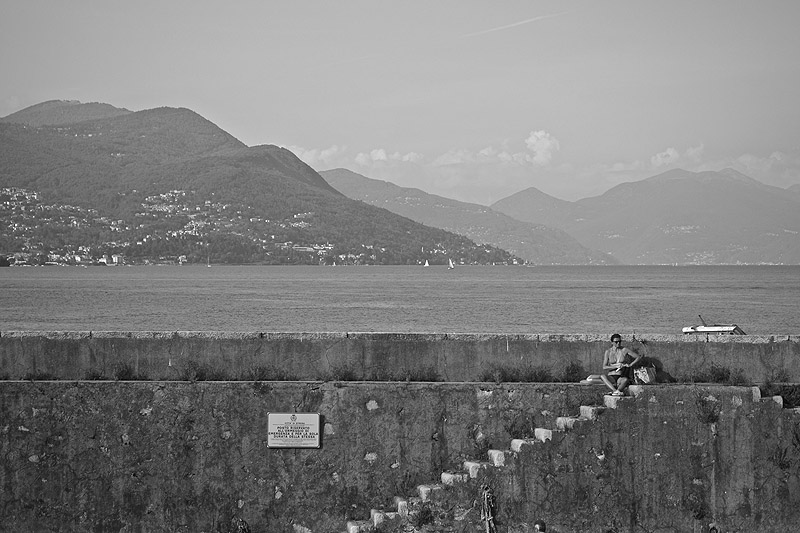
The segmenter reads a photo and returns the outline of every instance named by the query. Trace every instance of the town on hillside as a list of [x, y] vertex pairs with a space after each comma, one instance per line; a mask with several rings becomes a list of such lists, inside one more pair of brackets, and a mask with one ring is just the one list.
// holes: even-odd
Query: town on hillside
[[[174, 190], [146, 197], [128, 221], [104, 216], [94, 209], [65, 204], [45, 203], [39, 192], [17, 187], [0, 188], [0, 266], [49, 265], [109, 266], [143, 264], [185, 264], [189, 263], [346, 265], [387, 264], [387, 248], [365, 243], [357, 249], [342, 249], [329, 242], [304, 242], [301, 230], [308, 227], [314, 216], [313, 212], [297, 213], [285, 220], [270, 220], [259, 216], [250, 208], [200, 198], [192, 191]], [[446, 264], [452, 254], [442, 244], [419, 250], [419, 256], [406, 259], [405, 263], [422, 264], [427, 260], [433, 264]], [[469, 259], [457, 258], [458, 262], [465, 263]]]

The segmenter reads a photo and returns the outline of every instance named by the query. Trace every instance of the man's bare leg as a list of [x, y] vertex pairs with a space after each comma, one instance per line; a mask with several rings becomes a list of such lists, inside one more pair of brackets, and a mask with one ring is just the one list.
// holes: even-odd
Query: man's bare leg
[[604, 383], [612, 392], [616, 392], [618, 390], [611, 381], [606, 375], [600, 375], [601, 378]]

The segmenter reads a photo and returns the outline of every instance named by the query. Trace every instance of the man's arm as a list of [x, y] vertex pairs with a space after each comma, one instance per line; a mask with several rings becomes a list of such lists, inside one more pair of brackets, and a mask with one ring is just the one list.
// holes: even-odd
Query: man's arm
[[630, 363], [629, 363], [624, 366], [632, 367], [636, 365], [640, 360], [642, 357], [641, 355], [631, 349], [625, 348], [626, 354], [632, 356], [630, 357], [634, 357], [634, 360]]

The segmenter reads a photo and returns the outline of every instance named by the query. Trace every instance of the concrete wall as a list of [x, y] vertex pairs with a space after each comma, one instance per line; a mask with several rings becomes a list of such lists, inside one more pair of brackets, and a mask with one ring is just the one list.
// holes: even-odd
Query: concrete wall
[[[233, 517], [245, 518], [254, 532], [342, 532], [346, 520], [366, 518], [370, 509], [388, 506], [395, 495], [410, 495], [417, 484], [437, 481], [442, 470], [459, 469], [464, 459], [484, 459], [488, 448], [506, 449], [511, 438], [531, 436], [535, 427], [553, 427], [557, 416], [578, 414], [581, 406], [602, 403], [602, 387], [571, 384], [201, 382], [3, 382], [0, 390], [0, 531], [29, 532], [62, 531], [188, 532], [226, 532]], [[726, 531], [787, 531], [800, 522], [800, 413], [758, 399], [758, 388], [656, 384], [642, 389], [640, 395], [597, 419], [538, 447], [524, 448], [511, 468], [492, 470], [487, 480], [496, 490], [501, 523], [544, 518], [560, 532], [583, 531], [701, 531], [714, 521]], [[324, 431], [321, 449], [276, 449], [267, 447], [267, 412], [320, 412]]]
[[798, 530], [800, 512], [800, 412], [783, 408], [771, 399], [760, 401], [743, 388], [644, 386], [635, 401], [620, 401], [617, 409], [605, 411], [594, 423], [557, 435], [543, 445], [525, 445], [508, 470], [491, 482], [503, 506], [501, 520], [511, 523], [520, 518], [542, 518], [558, 532], [616, 531], [691, 532], [729, 532]]
[[[323, 379], [338, 367], [348, 367], [368, 376], [375, 373], [396, 373], [430, 367], [445, 381], [475, 381], [494, 366], [548, 368], [557, 378], [569, 362], [581, 363], [588, 373], [599, 373], [603, 352], [609, 345], [607, 336], [587, 335], [511, 335], [336, 333], [285, 334], [277, 333], [134, 332], [0, 332], [0, 377], [18, 379], [44, 372], [65, 379], [84, 379], [89, 372], [112, 377], [119, 365], [127, 365], [137, 373], [150, 379], [169, 380], [186, 378], [193, 365], [209, 365], [235, 380], [254, 367], [270, 366], [290, 373], [298, 379]], [[739, 371], [751, 382], [758, 383], [777, 376], [786, 381], [800, 381], [800, 336], [742, 336], [622, 335], [628, 346], [653, 359], [675, 378], [688, 377], [716, 365]]]

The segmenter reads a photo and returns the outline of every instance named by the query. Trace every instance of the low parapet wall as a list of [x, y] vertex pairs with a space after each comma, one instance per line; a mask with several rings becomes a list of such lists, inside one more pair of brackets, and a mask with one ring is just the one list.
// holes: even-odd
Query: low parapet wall
[[[416, 485], [438, 481], [443, 470], [458, 470], [465, 459], [486, 460], [488, 448], [507, 449], [512, 438], [531, 437], [539, 427], [555, 428], [558, 416], [577, 415], [583, 405], [603, 405], [602, 386], [567, 384], [198, 382], [35, 382], [3, 381], [0, 390], [0, 531], [30, 532], [57, 531], [228, 532], [232, 517], [246, 519], [252, 531], [323, 533], [343, 531], [346, 520], [368, 518], [370, 509], [390, 506], [394, 496], [411, 496]], [[760, 401], [758, 388], [681, 385], [641, 386], [635, 398], [622, 398], [618, 407], [545, 444], [523, 449], [502, 468], [489, 467], [485, 481], [494, 488], [502, 525], [543, 518], [562, 532], [607, 531], [706, 531], [713, 522], [722, 531], [789, 531], [800, 518], [800, 415], [771, 401]], [[267, 447], [268, 412], [320, 412], [323, 435], [320, 449], [279, 449]]]
[[[301, 380], [326, 379], [334, 369], [348, 368], [362, 377], [400, 374], [425, 367], [444, 381], [477, 381], [493, 367], [543, 367], [557, 377], [569, 363], [579, 364], [589, 373], [599, 373], [603, 352], [608, 346], [608, 337], [595, 335], [535, 335], [406, 334], [384, 333], [299, 333], [117, 332], [0, 332], [0, 376], [13, 380], [38, 375], [47, 375], [61, 379], [83, 379], [88, 375], [114, 377], [115, 370], [124, 365], [137, 375], [156, 380], [186, 379], [191, 368], [204, 365], [231, 379], [237, 379], [256, 367], [269, 367]], [[680, 379], [698, 375], [714, 366], [740, 371], [743, 377], [753, 383], [776, 379], [783, 381], [800, 380], [800, 336], [637, 335], [622, 335], [627, 345], [651, 359], [668, 374]]]

